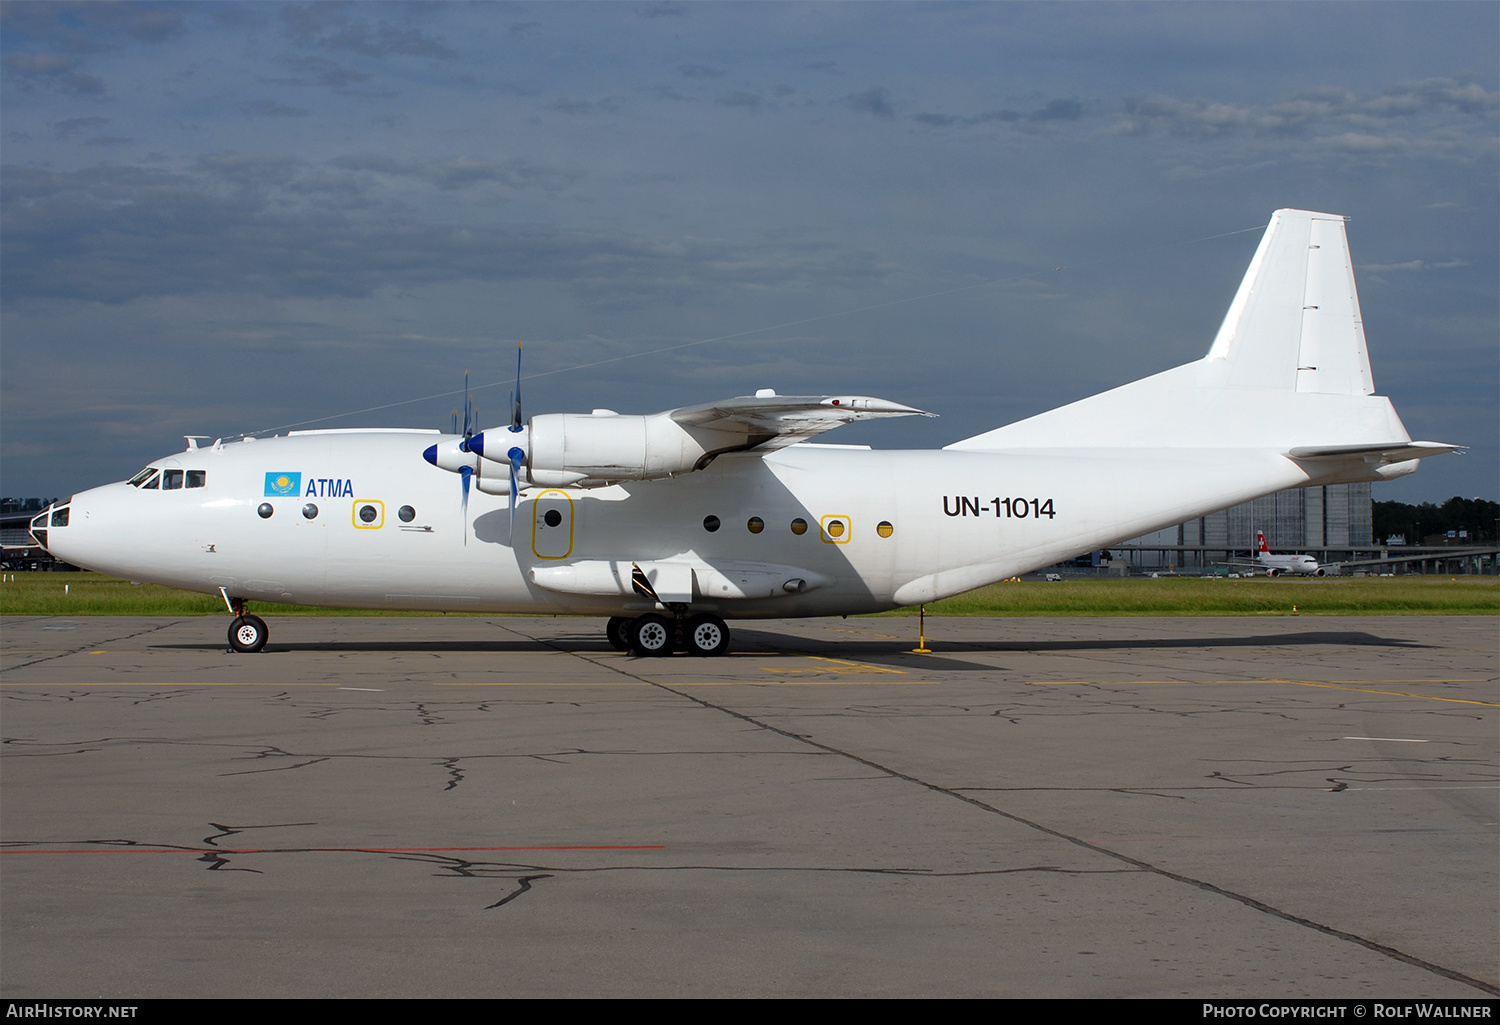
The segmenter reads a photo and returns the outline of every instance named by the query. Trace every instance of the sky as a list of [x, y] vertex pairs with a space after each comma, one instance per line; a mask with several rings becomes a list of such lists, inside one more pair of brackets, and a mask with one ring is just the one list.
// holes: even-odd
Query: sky
[[639, 414], [772, 388], [783, 394], [869, 393], [941, 414], [845, 427], [826, 440], [931, 449], [1204, 355], [1274, 208], [1303, 207], [1346, 215], [1377, 391], [1390, 397], [1413, 437], [1470, 446], [1374, 490], [1375, 500], [1500, 499], [1500, 212], [1497, 208], [1500, 4], [1475, 4], [251, 3], [5, 3], [0, 13], [0, 494], [53, 497], [121, 478], [183, 445], [182, 436], [353, 426], [450, 427], [467, 371], [482, 425], [506, 421], [518, 339], [525, 342], [525, 414], [604, 407]]

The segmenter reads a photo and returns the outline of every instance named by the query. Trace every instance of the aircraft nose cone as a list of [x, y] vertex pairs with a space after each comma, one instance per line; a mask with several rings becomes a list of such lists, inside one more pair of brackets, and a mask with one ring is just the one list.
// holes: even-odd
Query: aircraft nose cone
[[437, 445], [432, 445], [423, 451], [423, 458], [432, 465], [437, 466]]

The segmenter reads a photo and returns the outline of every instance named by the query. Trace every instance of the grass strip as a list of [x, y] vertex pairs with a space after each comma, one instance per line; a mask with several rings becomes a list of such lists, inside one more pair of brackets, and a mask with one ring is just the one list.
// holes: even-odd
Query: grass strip
[[[1500, 615], [1500, 577], [1403, 576], [1383, 578], [1189, 578], [1071, 579], [1061, 582], [1022, 581], [998, 583], [927, 605], [928, 616], [1052, 616], [1441, 615]], [[0, 616], [203, 616], [228, 614], [219, 595], [205, 595], [153, 584], [140, 584], [92, 573], [19, 573], [0, 582]], [[433, 616], [446, 613], [381, 610], [343, 610], [254, 601], [249, 607], [260, 616], [398, 615]], [[882, 615], [916, 615], [915, 606]], [[448, 615], [494, 615], [460, 612]]]

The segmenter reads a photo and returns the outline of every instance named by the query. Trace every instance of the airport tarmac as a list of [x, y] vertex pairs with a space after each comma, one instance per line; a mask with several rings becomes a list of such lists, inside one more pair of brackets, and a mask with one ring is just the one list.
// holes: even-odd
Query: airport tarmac
[[915, 654], [916, 620], [893, 618], [735, 623], [735, 652], [726, 658], [637, 659], [609, 649], [599, 621], [546, 618], [274, 618], [265, 653], [228, 653], [223, 618], [7, 618], [0, 633], [0, 997], [323, 996], [793, 996], [1492, 997], [1500, 993], [1500, 645], [1493, 617], [929, 619], [929, 655]]

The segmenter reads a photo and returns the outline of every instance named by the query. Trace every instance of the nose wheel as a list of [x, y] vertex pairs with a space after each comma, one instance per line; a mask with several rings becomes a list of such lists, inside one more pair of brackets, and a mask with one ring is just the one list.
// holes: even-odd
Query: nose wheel
[[233, 620], [228, 631], [229, 644], [234, 651], [245, 653], [259, 652], [265, 645], [268, 637], [267, 625], [259, 617], [252, 615], [240, 615]]

